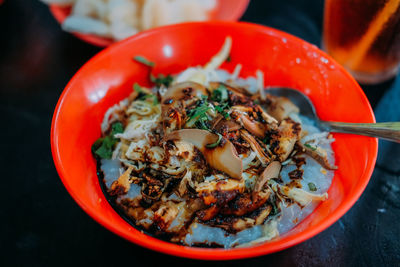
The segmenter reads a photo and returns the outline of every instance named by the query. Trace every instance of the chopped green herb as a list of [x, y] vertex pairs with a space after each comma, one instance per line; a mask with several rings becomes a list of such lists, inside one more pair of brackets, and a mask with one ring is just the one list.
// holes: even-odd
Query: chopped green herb
[[113, 147], [115, 143], [112, 138], [111, 138], [107, 136], [107, 137], [102, 140], [102, 142], [101, 146], [97, 149], [95, 150], [95, 154], [99, 156], [100, 158], [105, 159], [111, 159]]
[[221, 106], [218, 105], [214, 106], [214, 107], [216, 111], [221, 113], [224, 112], [224, 108], [221, 104]]
[[222, 139], [222, 135], [218, 133], [217, 132], [218, 138], [218, 140], [214, 143], [210, 144], [206, 144], [206, 147], [209, 148], [213, 148], [217, 147], [220, 143]]
[[155, 63], [150, 61], [149, 60], [142, 56], [135, 56], [133, 59], [138, 62], [150, 67], [154, 67], [155, 65]]
[[226, 118], [224, 119], [230, 119], [230, 115], [224, 110], [230, 107], [227, 101], [228, 99], [228, 91], [226, 87], [222, 84], [212, 92], [211, 99], [214, 101], [219, 103], [218, 105], [214, 103], [215, 106], [215, 110], [221, 114]]
[[314, 151], [317, 150], [317, 147], [311, 145], [306, 143], [306, 144], [303, 145], [308, 148], [309, 148]]
[[276, 201], [274, 197], [271, 202], [270, 201], [272, 208], [270, 215], [272, 216], [276, 215], [280, 213], [280, 210], [276, 203]]
[[227, 63], [231, 62], [231, 55], [229, 54], [226, 60], [226, 62], [229, 62]]
[[201, 121], [202, 124], [204, 124], [204, 122], [209, 120], [207, 113], [211, 108], [211, 107], [207, 105], [202, 105], [197, 107], [190, 112], [189, 117], [190, 117], [186, 124], [188, 127], [192, 127], [197, 121]]
[[255, 99], [253, 102], [255, 103], [253, 104], [259, 105], [260, 104], [260, 100], [259, 99]]
[[224, 110], [228, 105], [228, 103], [226, 103], [220, 106], [215, 106], [215, 110], [220, 113], [220, 114], [224, 116], [224, 118], [228, 120], [230, 119], [230, 115]]
[[208, 102], [208, 97], [203, 95], [202, 94], [201, 99], [202, 100], [197, 101], [196, 106], [196, 107], [188, 112], [188, 118], [189, 118], [186, 124], [187, 127], [191, 127], [195, 126], [200, 129], [210, 130], [209, 120], [210, 121], [212, 120], [211, 116], [215, 116], [214, 115], [216, 111], [215, 108], [212, 104]]
[[[161, 85], [165, 85], [168, 88], [173, 81], [173, 76], [169, 75], [169, 74], [165, 76], [164, 74], [160, 74], [157, 76], [153, 75], [150, 71], [150, 75], [149, 78], [151, 82], [155, 83], [157, 87], [161, 87]], [[136, 61], [145, 65], [152, 68], [155, 66], [155, 63], [150, 61], [144, 57], [142, 56], [135, 56], [133, 59]]]
[[141, 88], [141, 86], [136, 83], [134, 85], [134, 90], [139, 94], [138, 99], [143, 101], [149, 98], [153, 99], [153, 105], [158, 105], [159, 103], [157, 96], [155, 94], [149, 93], [145, 91]]
[[118, 142], [119, 139], [114, 137], [115, 134], [121, 133], [124, 131], [123, 126], [120, 122], [117, 122], [112, 125], [112, 127], [110, 135], [97, 139], [92, 146], [92, 153], [96, 154], [98, 156], [103, 159], [110, 159], [112, 155], [114, 145]]
[[270, 136], [266, 135], [268, 136], [265, 136], [263, 140], [262, 140], [264, 144], [268, 144], [270, 141]]
[[143, 100], [143, 101], [150, 98], [151, 99], [153, 100], [153, 106], [158, 105], [159, 103], [157, 96], [154, 94], [148, 94], [146, 95], [141, 96], [143, 97], [139, 97], [139, 100]]
[[189, 114], [189, 120], [201, 117], [203, 115], [209, 110], [212, 108], [207, 104], [207, 105], [202, 105], [198, 106], [190, 111]]
[[208, 96], [204, 95], [201, 95], [201, 101], [204, 103], [202, 104], [208, 105]]
[[209, 119], [208, 117], [203, 117], [197, 121], [196, 122], [195, 124], [197, 128], [210, 131], [210, 127], [208, 123]]
[[112, 130], [111, 135], [114, 136], [114, 135], [119, 133], [123, 133], [124, 129], [122, 123], [118, 122], [114, 123], [112, 126]]
[[137, 98], [140, 100], [144, 100], [143, 101], [149, 98], [153, 98], [153, 95], [151, 94], [145, 94]]
[[221, 84], [218, 88], [215, 89], [212, 93], [211, 99], [214, 101], [219, 102], [224, 102], [228, 100], [228, 92], [227, 87]]
[[196, 103], [196, 107], [188, 112], [188, 120], [186, 124], [187, 127], [191, 127], [195, 126], [200, 129], [210, 130], [209, 122], [210, 122], [217, 112], [223, 115], [227, 120], [230, 119], [230, 115], [224, 110], [229, 107], [229, 103], [225, 102], [221, 104], [211, 103], [208, 102], [208, 96], [202, 95], [200, 100]]
[[309, 183], [308, 184], [309, 190], [312, 191], [316, 191], [317, 189], [315, 184], [311, 182]]
[[93, 143], [93, 144], [91, 148], [92, 153], [95, 153], [97, 149], [101, 146], [104, 140], [104, 138], [102, 137], [98, 139]]
[[153, 99], [153, 106], [155, 106], [159, 104], [158, 97], [154, 94], [152, 95]]
[[150, 74], [150, 81], [156, 84], [157, 87], [161, 87], [161, 85], [163, 85], [167, 87], [171, 86], [170, 85], [173, 81], [173, 76], [169, 75], [169, 73], [166, 77], [164, 74], [160, 74], [157, 76], [152, 75], [154, 74]]
[[143, 93], [144, 94], [145, 93], [141, 87], [138, 83], [135, 83], [133, 87], [133, 88], [138, 94]]

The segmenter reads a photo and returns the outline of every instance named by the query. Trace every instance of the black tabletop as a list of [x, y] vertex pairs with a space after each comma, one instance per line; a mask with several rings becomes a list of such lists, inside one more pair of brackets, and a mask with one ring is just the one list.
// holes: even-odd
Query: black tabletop
[[[108, 231], [93, 220], [74, 202], [61, 183], [53, 163], [50, 148], [50, 129], [52, 114], [61, 92], [74, 73], [91, 57], [101, 49], [88, 44], [61, 30], [46, 6], [37, 0], [6, 0], [0, 7], [0, 27], [1, 31], [0, 54], [0, 110], [3, 121], [0, 133], [0, 161], [2, 182], [0, 215], [1, 219], [0, 266], [124, 266], [185, 265], [232, 266], [400, 266], [400, 146], [386, 142], [381, 142], [378, 162], [368, 187], [350, 211], [331, 227], [313, 238], [296, 246], [274, 254], [251, 259], [223, 262], [206, 262], [190, 260], [161, 254], [130, 243]], [[276, 1], [252, 0], [242, 20], [268, 25], [294, 34], [316, 45], [320, 45], [323, 0], [284, 0]], [[377, 120], [400, 120], [400, 77], [396, 82], [390, 81], [377, 86], [362, 86], [376, 111]]]

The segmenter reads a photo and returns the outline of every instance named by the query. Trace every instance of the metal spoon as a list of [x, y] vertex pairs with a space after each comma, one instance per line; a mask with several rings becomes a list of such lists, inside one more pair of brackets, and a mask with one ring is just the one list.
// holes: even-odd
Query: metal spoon
[[288, 98], [299, 107], [301, 115], [303, 115], [315, 121], [319, 127], [323, 131], [355, 134], [385, 139], [391, 141], [400, 143], [400, 122], [367, 123], [355, 123], [333, 122], [320, 120], [316, 113], [314, 106], [309, 98], [298, 90], [287, 88], [271, 87], [266, 90], [267, 93], [278, 96], [283, 96]]

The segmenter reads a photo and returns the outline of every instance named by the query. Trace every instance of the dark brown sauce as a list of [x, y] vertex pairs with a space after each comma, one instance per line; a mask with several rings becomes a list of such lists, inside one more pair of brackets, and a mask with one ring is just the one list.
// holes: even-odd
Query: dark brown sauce
[[[174, 236], [173, 234], [169, 234], [161, 231], [156, 226], [152, 225], [149, 229], [136, 225], [134, 220], [126, 215], [124, 210], [118, 205], [116, 203], [117, 196], [111, 196], [108, 192], [107, 188], [104, 181], [104, 174], [101, 168], [101, 163], [100, 159], [96, 156], [96, 166], [97, 174], [99, 181], [100, 187], [107, 201], [111, 206], [115, 210], [119, 216], [131, 225], [133, 228], [150, 236], [167, 242], [174, 243], [179, 245], [188, 246], [180, 242], [172, 242], [171, 240]], [[222, 248], [224, 247], [214, 243], [209, 244], [205, 243], [195, 243], [191, 245], [192, 247], [209, 248]], [[193, 213], [193, 218], [190, 220], [188, 222], [183, 228], [186, 229], [182, 234], [186, 234], [187, 230], [188, 226], [192, 223], [195, 216]]]

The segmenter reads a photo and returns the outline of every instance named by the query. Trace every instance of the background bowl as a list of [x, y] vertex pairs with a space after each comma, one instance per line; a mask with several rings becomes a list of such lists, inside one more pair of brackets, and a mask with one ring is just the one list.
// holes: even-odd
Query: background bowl
[[[234, 21], [239, 20], [246, 10], [250, 0], [234, 0], [236, 1], [228, 0], [217, 0], [217, 5], [214, 11], [211, 12], [211, 16], [210, 21], [213, 20]], [[83, 40], [91, 44], [102, 47], [108, 46], [115, 42], [111, 39], [89, 34], [74, 33], [74, 35]], [[54, 4], [50, 4], [50, 10], [53, 15], [58, 22], [62, 24], [71, 11], [71, 7], [67, 7]]]
[[60, 176], [69, 193], [82, 208], [99, 223], [120, 236], [148, 248], [173, 255], [201, 259], [230, 259], [250, 257], [270, 253], [284, 249], [310, 238], [328, 227], [341, 217], [357, 200], [366, 186], [372, 173], [377, 155], [377, 140], [373, 138], [342, 134], [333, 134], [337, 141], [332, 144], [336, 155], [336, 163], [339, 167], [335, 174], [329, 193], [329, 199], [318, 206], [315, 211], [291, 231], [274, 241], [249, 248], [226, 249], [211, 249], [186, 247], [162, 241], [147, 235], [137, 230], [122, 219], [107, 201], [101, 190], [96, 172], [96, 165], [90, 150], [92, 144], [100, 135], [100, 124], [106, 110], [111, 106], [127, 96], [132, 90], [132, 83], [147, 84], [148, 70], [142, 65], [131, 60], [134, 55], [142, 55], [157, 63], [154, 72], [165, 73], [176, 73], [190, 66], [206, 63], [220, 48], [226, 36], [230, 35], [233, 40], [230, 62], [224, 63], [223, 68], [231, 72], [237, 63], [243, 64], [241, 77], [254, 76], [257, 68], [265, 72], [265, 86], [271, 85], [296, 88], [307, 94], [315, 104], [319, 116], [325, 120], [356, 122], [374, 122], [374, 115], [367, 99], [358, 84], [343, 68], [315, 46], [288, 34], [263, 26], [246, 23], [209, 22], [207, 23], [190, 23], [163, 27], [140, 33], [124, 41], [117, 43], [102, 51], [83, 66], [67, 85], [59, 101], [54, 114], [51, 132], [51, 142], [54, 161]]

